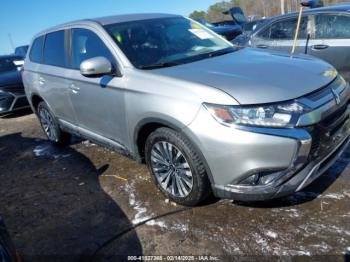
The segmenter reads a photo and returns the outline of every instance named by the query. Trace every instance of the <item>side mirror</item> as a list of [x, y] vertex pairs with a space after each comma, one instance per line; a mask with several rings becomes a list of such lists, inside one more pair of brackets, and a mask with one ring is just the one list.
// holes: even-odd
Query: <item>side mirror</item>
[[107, 58], [103, 57], [93, 57], [95, 58], [88, 59], [82, 62], [80, 66], [80, 72], [83, 76], [90, 77], [98, 77], [100, 76], [112, 74], [112, 68], [113, 68], [111, 63]]

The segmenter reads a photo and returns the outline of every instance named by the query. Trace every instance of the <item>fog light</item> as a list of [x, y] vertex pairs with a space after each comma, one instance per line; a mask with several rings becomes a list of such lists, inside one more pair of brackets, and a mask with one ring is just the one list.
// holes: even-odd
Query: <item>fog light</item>
[[238, 184], [243, 185], [247, 185], [252, 186], [263, 185], [267, 185], [271, 183], [280, 177], [281, 173], [282, 172], [276, 171], [264, 172], [255, 173], [252, 175], [243, 180]]
[[257, 185], [259, 181], [260, 176], [259, 173], [256, 173], [243, 180], [240, 184], [241, 185]]

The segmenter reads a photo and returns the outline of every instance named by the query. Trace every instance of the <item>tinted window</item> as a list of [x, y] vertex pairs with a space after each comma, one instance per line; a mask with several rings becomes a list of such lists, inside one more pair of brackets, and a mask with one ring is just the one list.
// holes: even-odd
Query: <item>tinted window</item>
[[[266, 29], [261, 32], [258, 36], [264, 38], [264, 39], [279, 40], [290, 40], [294, 39], [297, 23], [297, 18], [293, 18], [291, 19], [283, 20], [272, 24]], [[299, 39], [306, 39], [307, 33], [307, 18], [303, 17], [301, 22], [299, 34]]]
[[56, 32], [47, 34], [44, 47], [44, 63], [50, 65], [56, 66], [63, 67], [66, 65], [65, 60], [65, 39], [64, 35], [65, 35], [64, 31], [58, 31]]
[[317, 15], [316, 18], [316, 38], [319, 39], [341, 39], [350, 38], [350, 17], [346, 16], [338, 15], [331, 15], [323, 14], [321, 15]]
[[85, 29], [72, 29], [72, 40], [71, 67], [74, 69], [79, 69], [81, 63], [85, 60], [96, 57], [101, 56], [106, 58], [113, 63], [114, 59], [110, 51], [99, 37], [93, 32], [89, 30]]
[[38, 63], [42, 62], [42, 50], [43, 46], [44, 36], [40, 36], [40, 37], [34, 40], [30, 53], [29, 57], [32, 62], [36, 62]]

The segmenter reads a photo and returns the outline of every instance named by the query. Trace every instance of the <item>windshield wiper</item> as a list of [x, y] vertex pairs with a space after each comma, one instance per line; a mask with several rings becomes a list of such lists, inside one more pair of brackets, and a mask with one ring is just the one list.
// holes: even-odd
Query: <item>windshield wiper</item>
[[208, 54], [209, 57], [213, 57], [220, 56], [234, 52], [235, 50], [234, 48], [230, 48], [228, 49], [221, 50], [213, 52], [212, 52]]
[[139, 68], [142, 69], [153, 69], [169, 67], [178, 65], [181, 63], [173, 62], [162, 62], [164, 63], [159, 63], [147, 65], [140, 66]]

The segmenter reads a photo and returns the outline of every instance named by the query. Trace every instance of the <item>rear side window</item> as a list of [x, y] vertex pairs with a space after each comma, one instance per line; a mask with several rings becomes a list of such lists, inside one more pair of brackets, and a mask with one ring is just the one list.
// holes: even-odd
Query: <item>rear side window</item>
[[72, 29], [72, 40], [71, 63], [71, 68], [75, 69], [79, 69], [81, 63], [85, 60], [96, 57], [101, 56], [107, 58], [113, 65], [114, 61], [113, 56], [102, 40], [93, 32], [87, 29], [78, 28], [76, 29]]
[[316, 16], [316, 39], [346, 39], [350, 38], [350, 17], [348, 16], [340, 15], [322, 14]]
[[44, 36], [39, 36], [41, 37], [36, 38], [33, 43], [32, 46], [29, 57], [32, 62], [41, 63], [42, 61], [42, 51], [44, 39]]
[[51, 65], [61, 67], [65, 67], [66, 65], [65, 44], [65, 31], [61, 30], [63, 31], [59, 31], [47, 34], [44, 47], [44, 63], [48, 65]]

